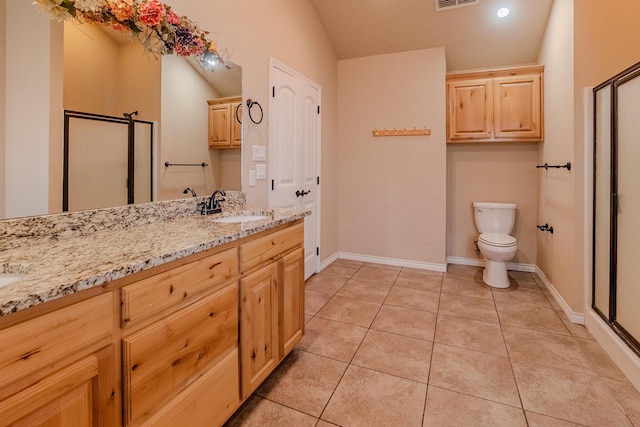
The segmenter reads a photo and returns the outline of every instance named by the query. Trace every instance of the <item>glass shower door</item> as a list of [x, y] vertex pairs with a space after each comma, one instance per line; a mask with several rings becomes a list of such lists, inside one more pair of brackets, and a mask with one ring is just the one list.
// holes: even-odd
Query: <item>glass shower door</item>
[[615, 263], [615, 296], [615, 323], [638, 342], [640, 338], [640, 267], [637, 250], [640, 242], [640, 80], [640, 71], [629, 76], [621, 79], [617, 84], [617, 129], [616, 154], [617, 166], [616, 171], [617, 195], [614, 210], [616, 217], [615, 250], [616, 254]]
[[82, 119], [78, 118], [71, 118], [69, 124], [70, 135], [75, 143], [69, 144], [68, 153], [68, 210], [73, 211], [126, 205], [128, 192], [127, 182], [128, 170], [128, 133], [126, 124]]
[[593, 252], [593, 294], [592, 307], [609, 326], [636, 354], [640, 355], [640, 265], [636, 252], [640, 239], [640, 120], [640, 62], [598, 86], [594, 90], [594, 159]]
[[65, 111], [63, 191], [63, 211], [74, 211], [119, 206], [135, 203], [145, 203], [153, 200], [153, 122], [79, 112]]
[[611, 85], [607, 85], [595, 92], [595, 137], [594, 148], [595, 152], [594, 165], [595, 174], [594, 187], [594, 241], [593, 302], [593, 308], [605, 318], [609, 318], [610, 290], [610, 249], [611, 215], [610, 201], [611, 195], [611, 182], [610, 178], [611, 160]]

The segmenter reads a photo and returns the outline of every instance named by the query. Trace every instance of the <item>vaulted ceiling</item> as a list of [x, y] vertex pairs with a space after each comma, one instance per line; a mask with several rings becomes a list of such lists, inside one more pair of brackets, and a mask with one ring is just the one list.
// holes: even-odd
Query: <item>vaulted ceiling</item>
[[[535, 62], [554, 0], [478, 0], [477, 4], [436, 11], [436, 0], [311, 0], [334, 48], [338, 59], [344, 59], [412, 50], [445, 46], [448, 71], [516, 65]], [[499, 19], [495, 14], [500, 7], [508, 7], [511, 13], [505, 18]]]

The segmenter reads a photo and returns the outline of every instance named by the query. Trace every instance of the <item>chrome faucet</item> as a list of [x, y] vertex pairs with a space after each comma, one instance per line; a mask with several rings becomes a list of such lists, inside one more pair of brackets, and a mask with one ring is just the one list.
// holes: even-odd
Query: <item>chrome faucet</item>
[[222, 209], [220, 203], [226, 200], [224, 198], [227, 194], [221, 189], [216, 189], [211, 196], [208, 201], [201, 204], [201, 214], [204, 215], [219, 213], [221, 213]]

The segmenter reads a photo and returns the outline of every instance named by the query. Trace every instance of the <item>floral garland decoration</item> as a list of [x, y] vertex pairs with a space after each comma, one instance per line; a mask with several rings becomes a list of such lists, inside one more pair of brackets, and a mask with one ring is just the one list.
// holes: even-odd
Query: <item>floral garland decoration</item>
[[158, 0], [114, 0], [35, 0], [33, 4], [37, 5], [40, 11], [47, 13], [54, 19], [61, 21], [71, 19], [84, 23], [90, 23], [96, 25], [105, 25], [139, 38], [147, 52], [154, 54], [163, 55], [175, 53], [180, 56], [213, 56], [216, 60], [223, 62], [218, 52], [216, 43], [207, 39], [208, 32], [201, 29], [192, 21], [185, 16], [180, 16], [174, 12], [170, 6], [162, 3]]

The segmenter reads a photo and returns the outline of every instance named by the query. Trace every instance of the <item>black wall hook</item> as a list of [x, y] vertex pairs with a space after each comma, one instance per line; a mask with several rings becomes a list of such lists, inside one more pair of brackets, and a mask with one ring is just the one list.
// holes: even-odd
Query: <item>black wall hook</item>
[[543, 225], [537, 225], [537, 228], [542, 231], [549, 231], [552, 235], [554, 231], [552, 226], [550, 226], [546, 223]]

